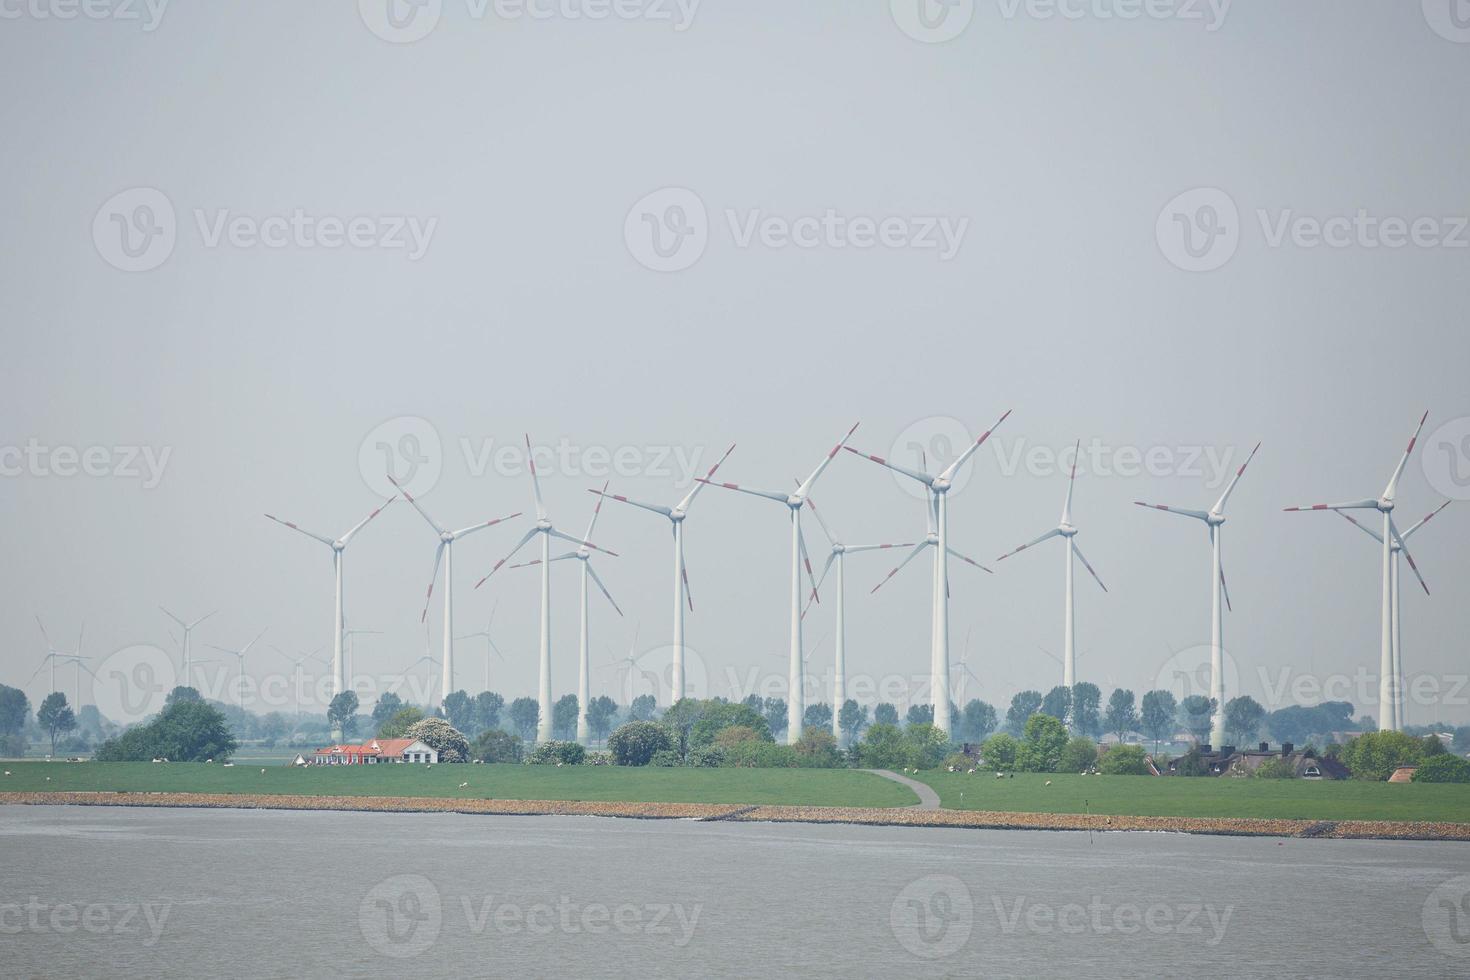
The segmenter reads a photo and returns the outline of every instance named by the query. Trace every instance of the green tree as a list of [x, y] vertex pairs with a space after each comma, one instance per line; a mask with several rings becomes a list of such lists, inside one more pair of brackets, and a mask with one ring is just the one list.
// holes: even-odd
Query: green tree
[[1427, 759], [1417, 768], [1412, 777], [1412, 781], [1430, 783], [1470, 783], [1470, 761], [1445, 753]]
[[913, 704], [907, 709], [905, 720], [906, 726], [923, 725], [932, 725], [934, 714], [933, 706], [926, 704]]
[[669, 751], [673, 744], [673, 738], [669, 730], [662, 725], [649, 721], [640, 720], [627, 722], [612, 733], [607, 743], [616, 765], [626, 766], [647, 766], [656, 752]]
[[1121, 741], [1127, 733], [1134, 731], [1139, 727], [1140, 719], [1135, 707], [1135, 695], [1131, 690], [1115, 689], [1110, 696], [1107, 708], [1103, 720], [1106, 730], [1112, 733]]
[[1105, 775], [1151, 775], [1147, 760], [1142, 746], [1114, 745], [1103, 755], [1098, 770]]
[[965, 741], [977, 743], [983, 742], [997, 727], [997, 715], [994, 707], [983, 701], [973, 698], [965, 706], [959, 717], [960, 721], [959, 729], [962, 737]]
[[175, 686], [165, 698], [165, 707], [183, 701], [202, 701], [203, 699], [199, 691], [191, 686]]
[[797, 756], [801, 758], [803, 767], [824, 768], [834, 768], [840, 765], [842, 757], [835, 738], [830, 729], [817, 726], [811, 726], [806, 728], [793, 748]]
[[24, 692], [19, 689], [0, 684], [0, 735], [17, 735], [23, 731], [30, 711], [30, 703]]
[[555, 702], [552, 712], [552, 721], [553, 737], [560, 740], [570, 741], [575, 739], [580, 705], [576, 694], [566, 694]]
[[423, 719], [408, 729], [403, 737], [415, 739], [436, 750], [440, 763], [466, 763], [469, 759], [470, 749], [466, 737], [446, 720], [434, 716]]
[[1020, 749], [1020, 744], [1012, 735], [1001, 732], [993, 735], [984, 742], [981, 749], [983, 759], [986, 765], [998, 772], [1014, 768]]
[[1154, 741], [1156, 753], [1160, 741], [1172, 735], [1176, 724], [1177, 703], [1172, 693], [1164, 690], [1154, 690], [1146, 693], [1142, 700], [1142, 709], [1140, 721], [1144, 733]]
[[593, 739], [600, 741], [605, 741], [611, 729], [613, 720], [618, 710], [617, 704], [609, 696], [604, 695], [592, 698], [589, 702], [587, 711], [588, 723]]
[[858, 747], [858, 757], [863, 768], [890, 769], [907, 765], [907, 748], [904, 743], [903, 734], [895, 724], [883, 722], [876, 722], [866, 730], [862, 743]]
[[1356, 779], [1385, 780], [1399, 767], [1419, 765], [1425, 759], [1425, 744], [1422, 740], [1401, 732], [1391, 731], [1368, 732], [1356, 736], [1343, 747], [1340, 758]]
[[634, 698], [629, 707], [629, 719], [637, 721], [648, 721], [653, 719], [657, 710], [656, 701], [652, 694], [644, 694]]
[[1096, 738], [1102, 734], [1102, 728], [1100, 712], [1101, 692], [1097, 686], [1088, 682], [1079, 682], [1072, 688], [1072, 712], [1071, 719], [1073, 729], [1079, 733]]
[[819, 702], [806, 706], [803, 718], [803, 731], [811, 729], [827, 729], [830, 733], [833, 717], [833, 711], [831, 705], [824, 702]]
[[1201, 695], [1192, 695], [1183, 699], [1179, 706], [1180, 715], [1179, 720], [1183, 727], [1202, 745], [1210, 738], [1211, 719], [1216, 706], [1215, 700]]
[[688, 743], [691, 747], [702, 748], [715, 743], [720, 732], [731, 727], [743, 727], [755, 731], [762, 740], [771, 741], [768, 724], [763, 714], [746, 703], [732, 703], [724, 701], [691, 701], [681, 702], [679, 711], [667, 714], [663, 722], [668, 727], [671, 723], [671, 715], [675, 726], [681, 726], [686, 716], [693, 719], [687, 735]]
[[1056, 772], [1084, 772], [1096, 765], [1098, 761], [1097, 744], [1090, 739], [1082, 736], [1076, 736], [1068, 740], [1063, 748]]
[[381, 734], [380, 727], [404, 707], [404, 703], [397, 693], [389, 691], [380, 695], [371, 714], [371, 718], [374, 730]]
[[857, 739], [861, 732], [868, 725], [868, 710], [866, 706], [861, 706], [855, 699], [846, 699], [843, 704], [838, 714], [838, 724], [848, 745]]
[[1023, 731], [1028, 719], [1036, 713], [1041, 706], [1043, 698], [1041, 694], [1034, 690], [1025, 690], [1018, 693], [1013, 697], [1007, 714], [1006, 723], [1009, 730], [1015, 733]]
[[464, 690], [457, 690], [445, 695], [442, 705], [444, 715], [456, 729], [466, 732], [470, 732], [475, 730], [476, 719], [474, 702]]
[[474, 724], [477, 731], [499, 728], [501, 712], [504, 706], [504, 699], [499, 693], [484, 691], [475, 696], [474, 702]]
[[201, 700], [180, 700], [165, 707], [153, 721], [130, 729], [117, 738], [105, 741], [93, 756], [98, 761], [147, 761], [154, 758], [164, 758], [180, 762], [226, 761], [238, 747], [222, 713], [216, 707]]
[[1256, 735], [1266, 714], [1265, 709], [1250, 696], [1239, 696], [1226, 702], [1224, 714], [1225, 728], [1237, 745], [1244, 745], [1254, 741]]
[[523, 743], [520, 737], [497, 728], [488, 728], [481, 732], [471, 747], [471, 757], [485, 763], [518, 763], [522, 760]]
[[1068, 722], [1072, 705], [1072, 689], [1060, 685], [1052, 688], [1044, 697], [1040, 707], [1040, 712], [1062, 721], [1065, 726]]
[[769, 697], [764, 700], [764, 713], [768, 728], [774, 737], [779, 736], [788, 729], [787, 704], [784, 698]]
[[405, 705], [379, 726], [376, 732], [377, 738], [401, 738], [406, 736], [408, 730], [424, 718], [424, 713], [419, 707], [412, 705]]
[[875, 724], [884, 724], [897, 727], [899, 723], [899, 716], [896, 708], [892, 703], [878, 703], [874, 709], [873, 718]]
[[536, 699], [525, 697], [514, 699], [509, 710], [511, 722], [523, 740], [529, 742], [534, 740], [540, 719], [539, 705]]
[[1062, 753], [1068, 741], [1067, 730], [1060, 720], [1046, 714], [1035, 714], [1027, 720], [1021, 745], [1016, 764], [1018, 770], [1030, 772], [1055, 772], [1061, 760]]
[[920, 722], [908, 725], [904, 730], [903, 737], [909, 765], [921, 769], [931, 769], [936, 768], [949, 750], [950, 740], [947, 732], [929, 723]]
[[41, 728], [49, 733], [51, 742], [51, 754], [55, 755], [57, 736], [72, 731], [76, 726], [76, 720], [73, 711], [68, 705], [65, 695], [60, 692], [53, 692], [46, 696], [37, 712], [37, 721]]
[[357, 694], [351, 690], [344, 690], [332, 698], [327, 711], [328, 722], [335, 730], [339, 730], [344, 738], [351, 738], [355, 735], [357, 711], [360, 703]]

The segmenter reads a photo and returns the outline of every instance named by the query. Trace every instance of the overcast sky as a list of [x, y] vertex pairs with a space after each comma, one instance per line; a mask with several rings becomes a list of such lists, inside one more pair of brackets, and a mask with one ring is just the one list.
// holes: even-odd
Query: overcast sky
[[[1015, 691], [1061, 683], [1062, 548], [1057, 540], [996, 565], [992, 559], [1055, 525], [1066, 488], [1062, 451], [1083, 443], [1073, 519], [1106, 595], [1077, 567], [1079, 678], [1138, 690], [1208, 657], [1210, 555], [1204, 526], [1132, 506], [1136, 499], [1206, 510], [1257, 440], [1264, 444], [1231, 501], [1223, 548], [1233, 607], [1224, 634], [1241, 690], [1277, 707], [1319, 682], [1376, 716], [1380, 572], [1375, 542], [1332, 514], [1282, 514], [1287, 504], [1377, 496], [1423, 411], [1430, 420], [1398, 493], [1406, 525], [1470, 485], [1467, 183], [1469, 44], [1442, 4], [1350, 2], [967, 3], [920, 12], [917, 0], [499, 5], [443, 0], [385, 15], [384, 0], [107, 6], [69, 20], [65, 3], [3, 4], [0, 271], [3, 545], [0, 573], [0, 681], [24, 683], [46, 652], [34, 616], [66, 647], [85, 618], [90, 657], [144, 642], [171, 648], [160, 603], [189, 618], [219, 608], [197, 640], [238, 646], [268, 626], [250, 672], [283, 670], [267, 643], [306, 650], [331, 641], [331, 553], [262, 517], [267, 511], [334, 537], [374, 508], [386, 463], [415, 481], [435, 518], [453, 527], [533, 507], [519, 448], [524, 432], [541, 448], [551, 519], [580, 535], [604, 478], [615, 492], [670, 505], [733, 442], [723, 479], [786, 489], [856, 421], [855, 447], [915, 464], [1013, 412], [950, 501], [952, 544], [996, 573], [952, 563], [952, 646], [980, 678], [955, 692], [1005, 705]], [[694, 609], [687, 632], [711, 694], [783, 693], [788, 622], [787, 516], [774, 502], [709, 489], [686, 525]], [[1404, 669], [1429, 680], [1407, 720], [1467, 719], [1468, 505], [1461, 500], [1410, 542], [1433, 596], [1404, 575]], [[423, 654], [420, 614], [436, 542], [425, 522], [399, 501], [346, 550], [348, 620], [383, 632], [359, 646], [357, 673], [389, 678]], [[664, 521], [609, 504], [593, 537], [621, 555], [594, 562], [626, 616], [593, 594], [594, 663], [668, 644], [671, 556]], [[922, 679], [929, 660], [929, 563], [917, 560], [874, 596], [892, 554], [848, 559], [849, 674]], [[498, 601], [493, 689], [534, 694], [538, 576], [507, 569], [472, 589], [529, 525], [526, 517], [467, 539], [456, 552], [457, 631], [479, 630]], [[876, 465], [842, 453], [812, 494], [831, 526], [853, 544], [920, 540], [923, 503]], [[576, 690], [576, 567], [554, 566], [554, 690]], [[814, 676], [830, 677], [831, 592], [806, 625]], [[483, 687], [483, 646], [461, 644], [460, 687]], [[805, 534], [819, 564], [827, 545], [809, 516]], [[620, 698], [617, 670], [604, 670], [593, 685]]]

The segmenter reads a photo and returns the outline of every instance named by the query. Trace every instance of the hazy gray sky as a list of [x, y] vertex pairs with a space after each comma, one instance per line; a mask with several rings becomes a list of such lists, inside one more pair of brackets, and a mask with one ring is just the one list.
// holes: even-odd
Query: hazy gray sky
[[[1376, 715], [1379, 565], [1374, 543], [1336, 516], [1282, 514], [1293, 503], [1377, 495], [1423, 410], [1433, 442], [1411, 462], [1398, 497], [1408, 524], [1453, 492], [1470, 498], [1466, 218], [1470, 45], [1443, 3], [1070, 1], [918, 7], [918, 0], [562, 3], [395, 2], [266, 3], [94, 5], [71, 20], [65, 0], [0, 0], [2, 245], [4, 566], [0, 573], [0, 680], [24, 682], [45, 653], [34, 615], [66, 646], [84, 618], [90, 656], [168, 639], [159, 602], [188, 617], [220, 608], [198, 640], [235, 646], [269, 626], [266, 642], [306, 649], [330, 641], [331, 569], [328, 550], [263, 519], [265, 510], [334, 536], [374, 507], [379, 440], [411, 449], [401, 417], [426, 419], [434, 435], [416, 444], [440, 472], [423, 502], [452, 526], [532, 507], [529, 480], [500, 446], [568, 446], [543, 481], [552, 519], [580, 533], [608, 458], [623, 452], [613, 491], [672, 504], [690, 460], [705, 468], [737, 441], [722, 477], [778, 489], [807, 472], [853, 421], [862, 450], [913, 460], [915, 443], [940, 451], [955, 418], [973, 434], [1015, 409], [950, 507], [954, 546], [986, 563], [1056, 523], [1066, 475], [1049, 457], [1083, 441], [1074, 517], [1106, 596], [1078, 569], [1079, 676], [1105, 687], [1152, 688], [1174, 652], [1208, 644], [1208, 548], [1203, 526], [1133, 507], [1135, 498], [1206, 509], [1221, 492], [1217, 474], [1265, 442], [1230, 505], [1224, 559], [1234, 606], [1224, 633], [1245, 694], [1282, 703], [1281, 684], [1346, 679], [1345, 696]], [[710, 489], [686, 526], [694, 609], [687, 631], [715, 694], [780, 693], [787, 632], [786, 516], [773, 503]], [[1062, 549], [1054, 541], [984, 572], [953, 564], [952, 647], [979, 675], [963, 692], [1005, 706], [1014, 690], [1060, 683], [1061, 620]], [[1407, 717], [1470, 719], [1466, 641], [1469, 505], [1459, 503], [1411, 541], [1432, 598], [1404, 575], [1404, 668], [1434, 685]], [[348, 620], [385, 631], [359, 648], [358, 672], [391, 675], [423, 652], [418, 619], [436, 542], [402, 502], [363, 531], [346, 553]], [[597, 565], [627, 617], [592, 602], [595, 662], [669, 642], [669, 534], [654, 515], [609, 505], [594, 538], [622, 554]], [[870, 597], [891, 556], [848, 561], [849, 672], [857, 678], [923, 677], [929, 660], [927, 561]], [[499, 601], [495, 689], [534, 694], [537, 575], [508, 570], [471, 589], [526, 528], [525, 519], [471, 537], [457, 551], [457, 628], [472, 632]], [[831, 524], [852, 542], [916, 540], [924, 507], [882, 469], [844, 453], [812, 495]], [[575, 690], [575, 567], [554, 568], [554, 689]], [[807, 621], [815, 676], [828, 677], [831, 597]], [[482, 686], [482, 646], [461, 645], [461, 686]], [[111, 447], [142, 447], [164, 466], [155, 487], [146, 465]], [[62, 475], [91, 446], [98, 475]], [[263, 645], [252, 673], [284, 667]], [[602, 671], [593, 686], [617, 694], [617, 672]]]

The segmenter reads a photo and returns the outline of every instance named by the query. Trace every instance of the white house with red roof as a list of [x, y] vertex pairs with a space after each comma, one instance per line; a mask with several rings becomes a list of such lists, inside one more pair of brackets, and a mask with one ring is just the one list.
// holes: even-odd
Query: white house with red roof
[[438, 751], [419, 740], [406, 738], [388, 739], [374, 738], [360, 745], [352, 744], [335, 745], [316, 750], [312, 762], [316, 765], [347, 765], [393, 763], [415, 763], [432, 764], [438, 762]]

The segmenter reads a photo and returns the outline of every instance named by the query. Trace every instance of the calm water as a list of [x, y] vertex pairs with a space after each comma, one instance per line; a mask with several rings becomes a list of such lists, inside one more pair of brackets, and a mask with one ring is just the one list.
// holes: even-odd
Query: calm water
[[610, 820], [598, 818], [0, 807], [0, 972], [7, 976], [561, 976], [1123, 976], [1467, 976], [1470, 965], [1470, 845], [1223, 838]]

